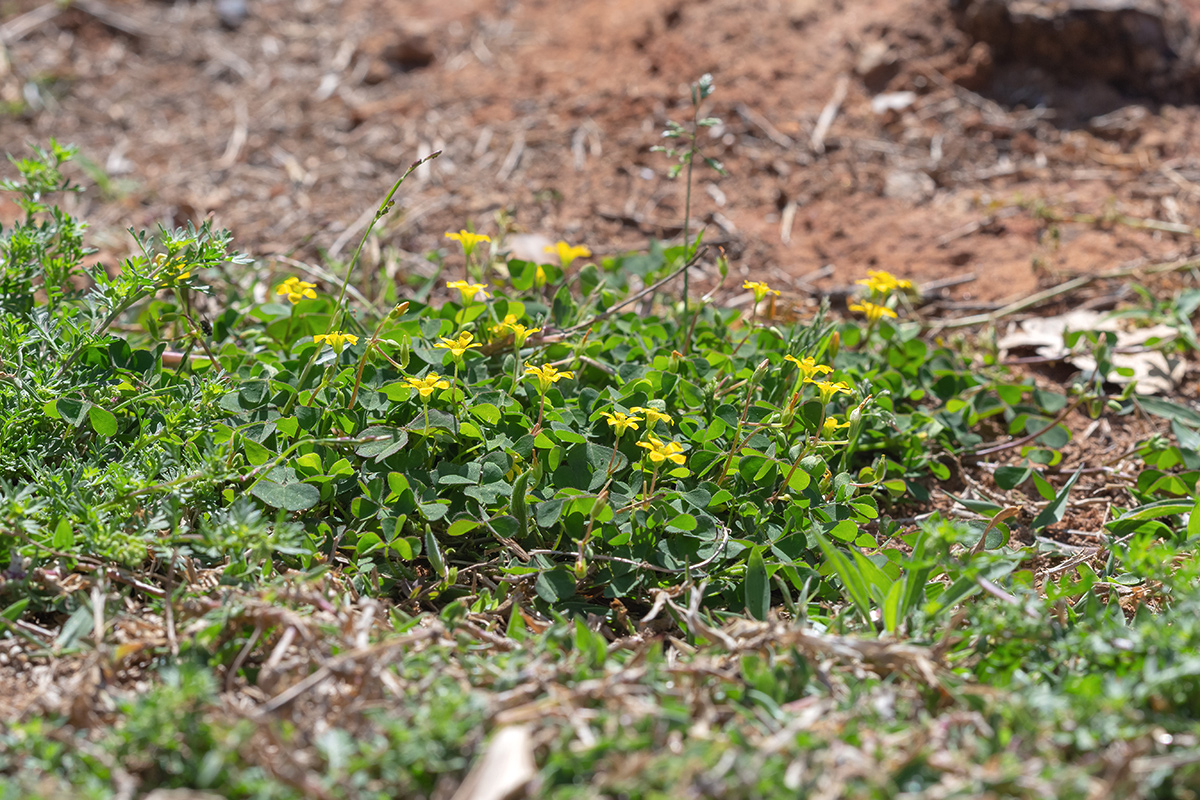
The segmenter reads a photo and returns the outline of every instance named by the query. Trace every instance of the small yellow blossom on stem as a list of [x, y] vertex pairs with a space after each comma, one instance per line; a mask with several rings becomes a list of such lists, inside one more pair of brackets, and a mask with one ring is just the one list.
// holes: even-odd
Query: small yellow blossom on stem
[[869, 292], [881, 298], [885, 297], [897, 289], [904, 290], [909, 290], [913, 288], [912, 282], [904, 279], [899, 279], [886, 271], [880, 271], [868, 270], [868, 278], [858, 280], [855, 284], [866, 286]]
[[800, 369], [801, 375], [801, 380], [807, 382], [817, 376], [832, 373], [834, 368], [823, 364], [819, 364], [811, 357], [807, 357], [799, 359], [791, 355], [785, 355], [784, 360], [794, 363]]
[[608, 423], [615, 431], [616, 436], [606, 473], [610, 480], [616, 460], [620, 440], [626, 429], [638, 430], [641, 419], [635, 416], [628, 415], [622, 412], [616, 411], [612, 413], [602, 412]]
[[684, 464], [686, 459], [682, 452], [682, 446], [673, 441], [665, 443], [652, 435], [647, 437], [647, 441], [638, 442], [637, 446], [642, 447], [648, 450], [647, 456], [651, 462], [657, 465], [668, 460], [678, 465]]
[[406, 377], [405, 379], [409, 386], [417, 390], [420, 397], [423, 401], [428, 401], [434, 390], [443, 390], [449, 388], [449, 382], [435, 372], [431, 372], [422, 378]]
[[743, 284], [743, 289], [749, 289], [754, 292], [755, 303], [761, 303], [764, 298], [769, 294], [780, 296], [781, 293], [777, 290], [771, 289], [766, 283], [746, 280]]
[[639, 417], [628, 415], [622, 412], [612, 412], [614, 413], [602, 412], [609, 426], [615, 429], [616, 435], [619, 438], [628, 429], [639, 430], [638, 423], [642, 421]]
[[434, 345], [435, 348], [446, 349], [450, 350], [452, 356], [456, 362], [461, 360], [464, 354], [471, 348], [478, 348], [482, 346], [481, 344], [473, 341], [473, 334], [469, 331], [462, 331], [459, 335], [457, 339], [453, 339], [442, 337], [441, 342]]
[[490, 237], [486, 235], [478, 234], [463, 229], [456, 233], [452, 232], [446, 232], [445, 237], [459, 242], [463, 250], [465, 258], [469, 259], [479, 243], [484, 242], [490, 243]]
[[511, 331], [513, 325], [517, 323], [517, 316], [511, 313], [506, 315], [502, 321], [491, 327], [491, 331], [493, 339], [499, 338]]
[[[470, 232], [464, 229], [457, 233], [447, 232], [445, 236], [460, 243], [464, 256], [464, 277], [472, 276], [472, 257], [479, 243], [492, 241], [488, 236]], [[477, 278], [482, 277], [484, 271], [480, 268], [475, 270]]]
[[541, 367], [537, 367], [527, 363], [525, 373], [526, 377], [531, 375], [537, 378], [540, 390], [540, 400], [538, 420], [533, 430], [540, 431], [544, 416], [545, 394], [549, 388], [563, 378], [573, 378], [573, 371], [559, 371], [552, 365], [548, 364]]
[[428, 432], [429, 426], [429, 417], [428, 408], [430, 399], [435, 389], [448, 389], [451, 384], [436, 372], [430, 372], [423, 378], [406, 377], [405, 379], [409, 386], [416, 389], [423, 405], [425, 431]]
[[573, 378], [573, 371], [559, 371], [552, 365], [546, 365], [542, 367], [537, 367], [527, 363], [526, 368], [525, 375], [531, 375], [537, 378], [539, 383], [540, 389], [543, 394], [554, 384], [564, 378], [568, 379]]
[[827, 440], [831, 439], [835, 436], [837, 431], [840, 429], [849, 427], [849, 422], [838, 423], [834, 417], [829, 417], [824, 420], [822, 427], [822, 437]]
[[733, 352], [736, 354], [754, 331], [758, 312], [758, 308], [763, 299], [770, 294], [777, 296], [781, 294], [778, 290], [771, 289], [766, 283], [746, 280], [743, 284], [742, 288], [751, 290], [754, 295], [754, 302], [750, 324], [744, 337], [735, 347]]
[[346, 344], [355, 345], [358, 341], [358, 337], [353, 334], [338, 332], [327, 334], [314, 335], [314, 341], [318, 343], [324, 342], [334, 349], [335, 353], [341, 354]]
[[682, 452], [683, 447], [674, 441], [664, 442], [652, 435], [648, 435], [646, 441], [639, 441], [636, 445], [647, 450], [646, 457], [652, 464], [652, 473], [648, 489], [643, 477], [643, 503], [648, 504], [650, 498], [654, 495], [659, 469], [665, 462], [669, 461], [677, 465], [684, 465], [686, 458]]
[[474, 302], [477, 296], [482, 293], [485, 298], [489, 296], [486, 291], [486, 284], [470, 283], [464, 280], [457, 280], [446, 283], [448, 289], [457, 289], [461, 295], [463, 305], [469, 305]]
[[811, 380], [807, 383], [811, 383], [816, 387], [823, 405], [829, 403], [836, 394], [851, 394], [851, 387], [843, 381], [835, 382]]
[[[468, 331], [462, 331], [457, 339], [442, 338], [442, 342], [435, 344], [435, 348], [449, 349], [454, 360], [454, 384], [457, 385], [458, 370], [465, 353], [472, 347], [481, 347], [481, 344], [473, 342], [473, 334]], [[457, 413], [457, 397], [456, 395], [455, 406]]]
[[512, 314], [505, 315], [504, 321], [492, 327], [493, 336], [498, 337], [511, 332], [514, 337], [514, 345], [518, 350], [523, 347], [528, 337], [542, 330], [539, 328], [528, 328], [522, 324], [516, 321], [516, 316]]
[[649, 429], [653, 427], [657, 422], [661, 421], [670, 425], [674, 424], [671, 416], [654, 408], [648, 407], [633, 407], [631, 411], [638, 414], [642, 414], [645, 418]]
[[287, 300], [294, 305], [299, 303], [303, 298], [314, 299], [318, 296], [315, 291], [316, 284], [308, 282], [302, 281], [295, 277], [290, 277], [276, 288], [276, 294], [286, 296]]
[[863, 302], [850, 304], [848, 308], [850, 311], [864, 314], [871, 325], [877, 323], [882, 317], [897, 318], [897, 313], [888, 307], [867, 301], [861, 301]]
[[591, 252], [586, 246], [580, 245], [573, 246], [561, 240], [554, 245], [544, 247], [544, 252], [557, 255], [562, 268], [565, 272], [575, 259], [581, 257], [591, 257]]

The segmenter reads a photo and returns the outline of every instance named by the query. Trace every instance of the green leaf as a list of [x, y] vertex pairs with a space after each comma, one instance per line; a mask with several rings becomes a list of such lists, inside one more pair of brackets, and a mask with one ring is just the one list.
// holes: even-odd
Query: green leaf
[[573, 572], [565, 567], [560, 566], [540, 573], [535, 581], [535, 590], [539, 597], [549, 603], [558, 603], [575, 595], [576, 588], [576, 582]]
[[824, 556], [826, 561], [841, 580], [853, 604], [865, 622], [870, 623], [870, 608], [869, 591], [866, 583], [849, 558], [840, 550], [832, 545], [828, 539], [818, 531], [814, 529], [813, 533]]
[[744, 589], [745, 605], [749, 614], [760, 621], [766, 621], [770, 606], [770, 584], [761, 549], [756, 547], [751, 549], [745, 574]]
[[75, 426], [81, 424], [87, 411], [91, 408], [92, 403], [72, 398], [60, 398], [46, 405], [45, 409], [50, 416], [66, 420]]
[[258, 481], [251, 490], [251, 494], [261, 500], [269, 506], [295, 512], [305, 510], [317, 505], [320, 501], [320, 490], [316, 487], [305, 483], [297, 482], [286, 484], [282, 484], [266, 479]]
[[63, 517], [56, 526], [55, 531], [52, 537], [52, 547], [58, 550], [71, 550], [75, 545], [75, 539], [73, 527], [67, 517]]
[[1189, 408], [1161, 398], [1146, 396], [1140, 396], [1136, 398], [1135, 403], [1141, 406], [1148, 413], [1195, 428], [1200, 428], [1200, 413]]
[[20, 618], [25, 609], [31, 601], [31, 597], [24, 597], [16, 601], [0, 611], [0, 616], [11, 621], [15, 621]]
[[437, 501], [429, 503], [419, 503], [418, 508], [424, 519], [430, 522], [435, 522], [440, 520], [448, 513], [449, 507], [449, 501]]
[[242, 439], [243, 448], [248, 462], [252, 465], [259, 466], [271, 459], [271, 454], [269, 450], [251, 439], [243, 438]]
[[462, 536], [478, 528], [481, 523], [475, 520], [467, 518], [462, 518], [451, 523], [447, 530], [447, 536], [454, 537]]
[[904, 581], [897, 581], [892, 584], [885, 597], [881, 607], [883, 620], [886, 631], [893, 635], [897, 634], [904, 610], [903, 603], [906, 587]]
[[677, 516], [665, 524], [667, 532], [687, 532], [695, 530], [697, 526], [697, 520], [693, 515], [685, 513]]
[[499, 408], [490, 403], [480, 403], [469, 407], [469, 413], [482, 421], [492, 425], [497, 424], [501, 418], [501, 413]]
[[93, 405], [88, 410], [88, 415], [93, 429], [98, 435], [108, 438], [114, 437], [118, 431], [118, 426], [116, 417], [110, 412], [97, 406]]
[[1038, 515], [1030, 525], [1035, 529], [1042, 528], [1059, 522], [1064, 514], [1069, 493], [1082, 473], [1082, 464], [1077, 470], [1064, 484], [1055, 497]]
[[554, 525], [559, 519], [561, 515], [563, 506], [563, 500], [557, 498], [535, 504], [535, 519], [538, 526], [542, 528], [548, 528]]
[[432, 568], [437, 575], [444, 579], [449, 573], [437, 540], [431, 530], [427, 526], [425, 534], [425, 554]]

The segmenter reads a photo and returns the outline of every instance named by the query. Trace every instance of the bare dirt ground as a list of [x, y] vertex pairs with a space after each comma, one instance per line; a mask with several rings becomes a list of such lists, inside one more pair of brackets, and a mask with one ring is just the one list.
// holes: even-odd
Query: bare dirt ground
[[444, 153], [408, 183], [367, 262], [392, 279], [431, 271], [423, 253], [447, 245], [441, 233], [468, 225], [495, 235], [500, 211], [511, 212], [517, 230], [589, 244], [599, 255], [645, 246], [649, 238], [677, 236], [683, 213], [683, 184], [667, 179], [667, 157], [650, 151], [667, 121], [690, 117], [687, 83], [710, 71], [718, 88], [703, 110], [724, 120], [702, 142], [730, 170], [727, 178], [700, 170], [692, 216], [733, 256], [734, 276], [769, 280], [797, 295], [847, 284], [875, 267], [923, 282], [974, 276], [951, 292], [965, 304], [1013, 299], [1066, 275], [1192, 256], [1200, 186], [1195, 107], [1150, 106], [1104, 85], [1059, 84], [1053, 75], [995, 63], [989, 50], [960, 31], [941, 0], [782, 0], [682, 2], [678, 0], [246, 0], [244, 19], [221, 11], [221, 3], [150, 0], [83, 0], [66, 6], [40, 0], [2, 0], [0, 86], [5, 150], [21, 154], [24, 142], [74, 142], [95, 165], [80, 203], [107, 264], [130, 250], [124, 230], [212, 218], [235, 232], [239, 246], [280, 272], [296, 269], [280, 256], [324, 268], [348, 256], [381, 196], [409, 163], [436, 148]]

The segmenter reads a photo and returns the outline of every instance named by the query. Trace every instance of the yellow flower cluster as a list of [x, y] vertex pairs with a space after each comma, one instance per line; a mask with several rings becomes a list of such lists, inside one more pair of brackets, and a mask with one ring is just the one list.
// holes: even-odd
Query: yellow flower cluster
[[884, 298], [896, 290], [908, 291], [914, 288], [912, 282], [904, 279], [900, 279], [886, 271], [868, 270], [868, 278], [857, 280], [856, 284], [866, 286], [868, 292], [880, 298]]
[[504, 320], [491, 328], [493, 337], [497, 338], [509, 333], [513, 333], [515, 346], [520, 349], [530, 335], [540, 332], [541, 328], [529, 328], [518, 322], [516, 314], [506, 314]]
[[316, 284], [300, 280], [295, 277], [290, 277], [277, 287], [276, 294], [286, 296], [289, 302], [295, 305], [305, 298], [314, 299], [318, 296], [315, 291]]
[[682, 446], [673, 441], [665, 443], [652, 435], [647, 437], [647, 441], [638, 441], [637, 446], [647, 449], [647, 456], [653, 464], [660, 464], [667, 460], [679, 465], [685, 464], [686, 457], [682, 454]]
[[849, 310], [853, 312], [862, 313], [867, 319], [869, 323], [873, 324], [879, 321], [882, 317], [897, 318], [897, 313], [886, 306], [870, 302], [865, 300], [858, 303], [853, 303], [848, 306]]
[[811, 382], [814, 377], [833, 372], [832, 367], [823, 364], [819, 364], [811, 357], [806, 357], [803, 359], [799, 359], [791, 355], [785, 355], [785, 361], [789, 361], [797, 365], [801, 372], [803, 382]]

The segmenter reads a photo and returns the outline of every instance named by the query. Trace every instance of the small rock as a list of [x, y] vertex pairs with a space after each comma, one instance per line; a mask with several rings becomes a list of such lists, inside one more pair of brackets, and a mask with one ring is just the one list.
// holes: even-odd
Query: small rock
[[883, 196], [889, 198], [905, 200], [916, 203], [925, 201], [932, 197], [936, 190], [936, 185], [933, 179], [923, 171], [891, 170], [886, 175]]
[[864, 46], [860, 52], [855, 69], [856, 74], [861, 78], [865, 86], [872, 92], [878, 92], [883, 90], [891, 79], [897, 75], [900, 69], [900, 63], [896, 54], [887, 43], [881, 40], [877, 40]]
[[216, 0], [216, 11], [220, 22], [223, 27], [232, 30], [239, 28], [248, 16], [248, 9], [246, 0]]

